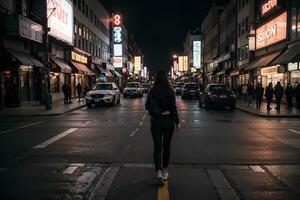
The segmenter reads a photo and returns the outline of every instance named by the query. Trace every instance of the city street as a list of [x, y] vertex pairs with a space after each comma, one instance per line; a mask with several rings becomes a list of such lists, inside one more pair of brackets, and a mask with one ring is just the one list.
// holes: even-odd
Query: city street
[[103, 106], [92, 108], [82, 108], [61, 116], [44, 117], [0, 118], [0, 199], [6, 200], [17, 199], [39, 200], [54, 199], [96, 199], [119, 200], [216, 200], [238, 199], [253, 200], [280, 200], [299, 199], [300, 192], [300, 119], [274, 119], [260, 118], [237, 110], [233, 111], [223, 109], [209, 110], [199, 109], [197, 100], [181, 100], [178, 96], [177, 103], [182, 127], [174, 133], [170, 166], [170, 180], [162, 187], [158, 187], [155, 183], [152, 153], [153, 149], [150, 128], [150, 119], [144, 107], [146, 94], [144, 98], [130, 99], [121, 99], [121, 104], [114, 107]]

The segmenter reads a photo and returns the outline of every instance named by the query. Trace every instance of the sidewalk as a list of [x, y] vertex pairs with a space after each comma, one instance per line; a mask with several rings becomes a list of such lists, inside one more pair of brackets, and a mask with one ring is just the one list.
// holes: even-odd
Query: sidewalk
[[77, 98], [75, 98], [71, 100], [74, 103], [68, 104], [64, 104], [64, 102], [63, 101], [59, 101], [53, 102], [52, 109], [53, 110], [45, 110], [45, 106], [40, 104], [38, 105], [31, 105], [25, 106], [27, 105], [17, 108], [8, 108], [0, 109], [0, 117], [16, 117], [37, 116], [56, 116], [68, 113], [85, 106], [85, 101], [78, 102]]
[[262, 102], [260, 110], [256, 109], [256, 104], [255, 99], [252, 103], [252, 105], [248, 106], [248, 103], [244, 103], [240, 100], [239, 100], [236, 105], [236, 107], [237, 109], [250, 114], [261, 117], [280, 118], [300, 118], [300, 109], [293, 108], [292, 110], [288, 110], [286, 107], [286, 104], [282, 104], [281, 107], [280, 111], [278, 111], [275, 109], [276, 105], [277, 104], [273, 103], [271, 105], [272, 110], [268, 111], [267, 110], [267, 104], [266, 102]]

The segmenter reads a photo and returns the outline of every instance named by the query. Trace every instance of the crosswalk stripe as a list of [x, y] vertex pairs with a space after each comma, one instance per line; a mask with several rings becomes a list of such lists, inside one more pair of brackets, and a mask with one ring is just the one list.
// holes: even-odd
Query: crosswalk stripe
[[263, 172], [264, 174], [265, 171], [262, 167], [258, 166], [248, 166], [255, 172]]
[[157, 199], [160, 200], [169, 200], [169, 192], [168, 185], [168, 181], [166, 181], [164, 185], [165, 186], [158, 186], [158, 192]]
[[79, 129], [77, 128], [73, 128], [69, 129], [67, 131], [63, 132], [60, 134], [52, 138], [41, 144], [34, 147], [34, 149], [42, 149], [53, 143], [66, 136], [73, 132], [77, 131]]

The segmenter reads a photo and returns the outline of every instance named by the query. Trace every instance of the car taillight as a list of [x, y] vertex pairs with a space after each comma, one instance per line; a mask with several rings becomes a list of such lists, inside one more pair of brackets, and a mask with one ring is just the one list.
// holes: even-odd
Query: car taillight
[[208, 94], [209, 98], [217, 98], [217, 95], [210, 92]]

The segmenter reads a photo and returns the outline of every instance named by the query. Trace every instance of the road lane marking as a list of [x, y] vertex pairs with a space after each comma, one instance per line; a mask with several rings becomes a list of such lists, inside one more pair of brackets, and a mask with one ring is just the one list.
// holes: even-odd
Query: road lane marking
[[130, 134], [130, 137], [132, 137], [141, 129], [137, 128]]
[[214, 185], [217, 189], [231, 189], [231, 187], [229, 183], [227, 181], [223, 174], [220, 170], [212, 169], [208, 169], [207, 171]]
[[36, 122], [28, 124], [15, 128], [7, 130], [2, 131], [1, 130], [0, 135], [3, 134], [8, 133], [21, 129], [37, 125], [46, 122], [44, 121], [40, 121]]
[[239, 199], [234, 190], [228, 182], [221, 171], [220, 170], [212, 169], [208, 169], [207, 171], [209, 176], [213, 183], [213, 184], [217, 190], [218, 193], [221, 199], [222, 200], [237, 200]]
[[72, 174], [80, 167], [76, 166], [70, 166], [64, 170], [63, 173], [64, 174]]
[[143, 122], [141, 122], [140, 121], [139, 126], [143, 126]]
[[168, 181], [165, 181], [165, 184], [162, 186], [158, 186], [157, 200], [169, 200], [169, 192], [168, 185]]
[[68, 129], [67, 131], [65, 131], [58, 135], [48, 140], [41, 144], [34, 147], [34, 149], [42, 149], [55, 142], [68, 135], [73, 132], [77, 131], [79, 129], [77, 128], [72, 128]]
[[84, 167], [86, 165], [83, 163], [74, 163], [70, 164], [70, 166]]
[[255, 172], [261, 172], [265, 173], [265, 171], [262, 167], [258, 166], [248, 166]]
[[186, 119], [185, 121], [183, 118], [182, 123], [186, 123]]
[[85, 126], [86, 126], [91, 123], [91, 121], [87, 121], [82, 125]]
[[89, 200], [93, 200], [106, 199], [106, 195], [107, 196], [113, 182], [120, 168], [118, 167], [109, 167], [104, 173], [100, 179], [91, 195], [90, 194]]
[[292, 129], [288, 129], [289, 131], [297, 134], [300, 134], [300, 131], [299, 131]]

